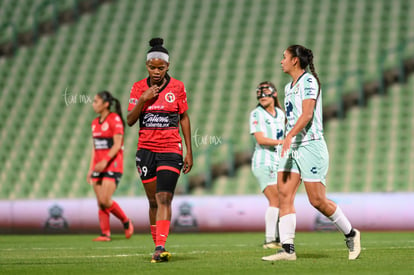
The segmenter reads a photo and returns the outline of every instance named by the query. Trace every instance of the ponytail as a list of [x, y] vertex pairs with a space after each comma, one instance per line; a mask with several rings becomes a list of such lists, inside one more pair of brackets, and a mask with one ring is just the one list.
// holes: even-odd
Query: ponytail
[[117, 98], [113, 97], [111, 93], [107, 91], [102, 91], [97, 94], [97, 95], [102, 98], [103, 102], [108, 102], [109, 104], [108, 109], [110, 110], [111, 107], [113, 102], [115, 102], [115, 111], [120, 117], [123, 124], [123, 126], [125, 126], [125, 122], [122, 115], [122, 111], [120, 102]]
[[122, 115], [122, 111], [120, 101], [116, 98], [113, 97], [113, 101], [115, 102], [115, 111], [120, 117], [123, 124], [123, 126], [125, 126], [125, 122]]
[[321, 86], [319, 78], [316, 72], [315, 67], [313, 61], [313, 51], [300, 45], [292, 45], [287, 48], [287, 50], [291, 53], [292, 57], [298, 57], [300, 66], [302, 69], [306, 69], [309, 65], [309, 69], [312, 75], [316, 78], [318, 85], [318, 97], [321, 89]]

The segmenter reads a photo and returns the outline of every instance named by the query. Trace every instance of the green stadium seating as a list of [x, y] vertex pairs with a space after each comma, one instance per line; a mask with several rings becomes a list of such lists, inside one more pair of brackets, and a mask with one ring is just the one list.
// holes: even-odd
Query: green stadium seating
[[[413, 6], [412, 1], [362, 1], [296, 0], [292, 2], [261, 0], [255, 2], [230, 0], [216, 1], [174, 0], [132, 1], [105, 2], [94, 13], [82, 15], [74, 24], [60, 26], [55, 34], [40, 38], [35, 46], [28, 48], [22, 46], [12, 58], [0, 58], [0, 158], [3, 164], [0, 168], [0, 199], [74, 197], [93, 196], [93, 189], [84, 181], [90, 158], [90, 123], [95, 116], [90, 105], [80, 101], [82, 96], [90, 99], [100, 90], [108, 90], [121, 100], [125, 114], [131, 86], [137, 80], [146, 77], [145, 56], [149, 39], [155, 36], [162, 36], [171, 55], [170, 75], [183, 81], [186, 86], [193, 133], [209, 137], [219, 137], [224, 143], [220, 146], [213, 146], [212, 163], [226, 162], [229, 158], [229, 142], [235, 152], [249, 152], [253, 149], [248, 124], [249, 113], [256, 105], [254, 90], [259, 81], [270, 80], [276, 84], [282, 103], [284, 85], [290, 80], [279, 68], [283, 51], [289, 44], [300, 43], [314, 50], [316, 69], [322, 82], [324, 105], [337, 104], [339, 99], [337, 82], [345, 73], [351, 76], [344, 79], [342, 94], [357, 90], [361, 82], [379, 79], [379, 62], [383, 56], [385, 68], [396, 68], [399, 57], [412, 58], [414, 53], [414, 17], [409, 14]], [[338, 192], [399, 191], [413, 190], [412, 159], [410, 134], [393, 129], [411, 129], [413, 100], [407, 86], [393, 86], [384, 98], [372, 98], [366, 108], [351, 110], [343, 121], [331, 121], [327, 123], [326, 135], [331, 155], [331, 167], [329, 175], [329, 190]], [[137, 136], [137, 126], [125, 131], [125, 172], [116, 195], [145, 195], [134, 164]], [[242, 167], [233, 178], [219, 177], [209, 190], [195, 189], [195, 193], [239, 194], [260, 192], [249, 167]], [[1, 23], [13, 20], [21, 32], [30, 29], [34, 8], [45, 1], [4, 1], [0, 3]], [[208, 174], [208, 164], [205, 153], [208, 143], [194, 148], [195, 165], [189, 176], [180, 178], [178, 192], [185, 192], [190, 175]], [[59, 1], [59, 12], [71, 8], [76, 1]], [[67, 106], [64, 95], [65, 90], [77, 99]], [[398, 45], [411, 39], [413, 43], [407, 43], [400, 55]], [[51, 19], [51, 12], [44, 12], [42, 19]]]

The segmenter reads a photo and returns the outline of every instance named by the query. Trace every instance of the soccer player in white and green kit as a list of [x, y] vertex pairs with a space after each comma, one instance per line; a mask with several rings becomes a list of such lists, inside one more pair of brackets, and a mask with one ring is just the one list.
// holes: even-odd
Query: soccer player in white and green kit
[[282, 146], [285, 129], [285, 115], [277, 98], [277, 92], [274, 84], [268, 81], [260, 83], [256, 90], [259, 103], [255, 109], [250, 113], [250, 132], [254, 137], [256, 142], [255, 149], [252, 159], [252, 170], [258, 181], [262, 192], [268, 200], [269, 204], [265, 214], [265, 241], [262, 248], [268, 249], [269, 248], [274, 249], [281, 248], [278, 230], [279, 204], [277, 184], [277, 172], [280, 150]]
[[[352, 227], [350, 222], [338, 205], [326, 198], [326, 184], [325, 180], [329, 163], [329, 155], [323, 135], [322, 114], [322, 96], [319, 79], [314, 68], [312, 51], [300, 45], [292, 45], [285, 50], [281, 63], [283, 71], [291, 76], [292, 81], [285, 86], [285, 110], [287, 119], [286, 134], [282, 148], [278, 171], [278, 185], [280, 208], [280, 219], [279, 226], [282, 248], [278, 253], [261, 258], [264, 260], [270, 261], [287, 260], [296, 260], [294, 242], [296, 226], [296, 217], [294, 205], [294, 198], [299, 185], [303, 180], [310, 203], [319, 211], [331, 220], [344, 235], [349, 252], [348, 259], [353, 260], [360, 255], [360, 232]], [[309, 66], [310, 73], [305, 70]]]

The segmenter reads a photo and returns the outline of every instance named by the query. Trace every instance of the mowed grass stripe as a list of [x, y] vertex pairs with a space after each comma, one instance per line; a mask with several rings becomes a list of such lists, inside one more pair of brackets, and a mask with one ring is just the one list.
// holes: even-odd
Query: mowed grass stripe
[[183, 234], [171, 233], [167, 243], [167, 248], [172, 254], [172, 262], [151, 265], [150, 260], [154, 245], [149, 234], [136, 234], [128, 241], [121, 235], [113, 235], [113, 242], [103, 243], [91, 242], [93, 235], [33, 235], [0, 235], [0, 274], [123, 274], [154, 274], [155, 271], [167, 274], [261, 274], [277, 273], [290, 274], [410, 274], [414, 266], [414, 232], [362, 232], [362, 251], [360, 259], [353, 261], [347, 260], [348, 253], [341, 233], [318, 232], [306, 233], [298, 232], [296, 238], [296, 249], [298, 260], [294, 262], [262, 262], [261, 257], [276, 252], [272, 250], [265, 250], [261, 247], [264, 233], [245, 233]]

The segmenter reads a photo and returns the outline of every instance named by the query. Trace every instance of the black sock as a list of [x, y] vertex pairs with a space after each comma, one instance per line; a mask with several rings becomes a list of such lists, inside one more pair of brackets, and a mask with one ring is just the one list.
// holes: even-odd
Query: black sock
[[294, 244], [283, 244], [282, 246], [285, 251], [290, 254], [294, 253], [295, 251]]
[[349, 234], [346, 234], [345, 236], [346, 238], [355, 237], [356, 233], [354, 229], [352, 229]]
[[128, 229], [130, 224], [130, 223], [129, 219], [127, 222], [123, 223], [123, 225], [124, 229]]

